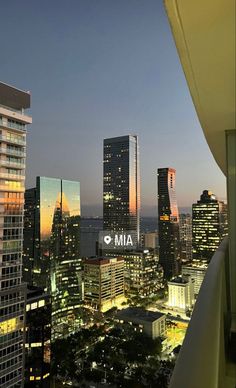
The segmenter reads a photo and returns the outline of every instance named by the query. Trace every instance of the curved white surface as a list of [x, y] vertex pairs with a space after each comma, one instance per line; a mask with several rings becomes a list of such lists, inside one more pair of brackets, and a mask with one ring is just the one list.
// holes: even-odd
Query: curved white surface
[[225, 130], [236, 129], [235, 106], [235, 90], [236, 86], [235, 73], [235, 31], [235, 15], [236, 9], [235, 0], [164, 0], [168, 16], [181, 62], [198, 116], [210, 149], [222, 171], [226, 175]]

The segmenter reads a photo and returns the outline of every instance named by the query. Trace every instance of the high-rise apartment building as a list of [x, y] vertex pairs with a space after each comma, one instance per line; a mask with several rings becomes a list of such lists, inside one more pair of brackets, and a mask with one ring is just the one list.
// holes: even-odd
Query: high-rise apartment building
[[163, 267], [164, 271], [164, 278], [169, 279], [178, 273], [180, 251], [179, 242], [179, 218], [175, 188], [175, 177], [176, 171], [172, 168], [160, 168], [157, 173], [158, 177], [158, 211], [159, 243], [159, 253], [160, 263]]
[[227, 232], [226, 213], [226, 206], [223, 201], [218, 201], [215, 195], [211, 192], [207, 190], [204, 190], [198, 202], [192, 205], [192, 236], [193, 258], [199, 260], [205, 260], [205, 259], [209, 262], [217, 248], [219, 247], [220, 243]]
[[52, 338], [63, 337], [74, 331], [76, 326], [80, 320], [77, 314], [77, 308], [79, 308], [81, 300], [81, 283], [80, 234], [80, 186], [79, 182], [43, 177], [37, 177], [35, 189], [30, 189], [26, 191], [25, 202], [25, 212], [26, 216], [24, 233], [25, 237], [24, 242], [24, 271], [25, 279], [31, 278], [31, 284], [42, 288], [51, 294], [52, 300]]
[[124, 300], [124, 259], [118, 257], [116, 258], [95, 257], [84, 260], [84, 301], [99, 311], [105, 312], [113, 307], [119, 307]]
[[32, 123], [32, 118], [25, 114], [25, 109], [30, 108], [30, 94], [0, 82], [0, 384], [1, 388], [19, 387], [23, 385], [23, 379], [24, 375], [23, 364], [24, 322], [25, 288], [22, 282], [22, 252], [25, 175], [26, 141], [26, 125]]
[[192, 260], [192, 219], [191, 214], [186, 213], [188, 214], [180, 214], [179, 219], [180, 242], [181, 261], [183, 262], [187, 262]]
[[104, 140], [104, 154], [103, 185], [103, 230], [122, 231], [134, 231], [138, 242], [139, 242], [140, 220], [140, 187], [139, 164], [139, 153], [138, 140], [137, 136], [131, 135], [107, 139]]

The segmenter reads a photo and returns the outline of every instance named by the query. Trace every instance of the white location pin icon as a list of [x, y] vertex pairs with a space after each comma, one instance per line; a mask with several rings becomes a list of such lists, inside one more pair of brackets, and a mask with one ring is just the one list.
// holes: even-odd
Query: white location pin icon
[[104, 237], [104, 241], [107, 245], [110, 244], [110, 243], [112, 239], [109, 235], [108, 235]]

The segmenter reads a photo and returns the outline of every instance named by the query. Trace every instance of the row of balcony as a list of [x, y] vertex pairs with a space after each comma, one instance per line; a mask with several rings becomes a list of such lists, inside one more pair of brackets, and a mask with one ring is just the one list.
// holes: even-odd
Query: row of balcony
[[18, 149], [12, 149], [4, 147], [1, 146], [0, 149], [0, 154], [12, 155], [18, 157], [24, 157], [25, 159], [26, 155], [26, 152], [24, 150]]
[[12, 168], [21, 169], [25, 169], [25, 162], [19, 159], [19, 162], [14, 161], [10, 161], [5, 159], [0, 158], [0, 165], [3, 166], [9, 167]]
[[11, 144], [15, 144], [19, 145], [26, 146], [26, 139], [27, 138], [23, 137], [18, 136], [20, 137], [7, 136], [0, 134], [0, 141], [1, 141]]
[[16, 185], [4, 184], [0, 184], [0, 191], [4, 191], [19, 192], [24, 192], [25, 190], [24, 186], [21, 186], [17, 187]]
[[25, 180], [25, 175], [23, 174], [15, 174], [4, 172], [0, 172], [0, 178], [12, 180]]

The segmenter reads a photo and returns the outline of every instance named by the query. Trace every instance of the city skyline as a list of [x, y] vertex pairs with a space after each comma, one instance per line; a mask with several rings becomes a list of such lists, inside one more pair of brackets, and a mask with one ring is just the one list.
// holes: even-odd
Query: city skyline
[[[171, 34], [162, 3], [153, 1], [144, 7], [136, 1], [124, 2], [115, 5], [105, 0], [92, 5], [85, 1], [71, 1], [70, 8], [61, 2], [50, 2], [45, 9], [35, 2], [24, 1], [20, 4], [16, 1], [3, 5], [3, 11], [6, 16], [0, 26], [3, 32], [9, 30], [8, 39], [3, 42], [3, 51], [8, 53], [0, 64], [2, 81], [23, 89], [30, 88], [32, 95], [32, 111], [34, 122], [29, 132], [28, 161], [30, 168], [27, 173], [26, 188], [31, 187], [36, 176], [41, 175], [81, 181], [81, 193], [82, 215], [102, 215], [102, 146], [103, 138], [119, 136], [129, 133], [136, 133], [140, 140], [141, 189], [141, 215], [156, 215], [156, 168], [172, 166], [177, 170], [177, 199], [180, 207], [190, 207], [197, 199], [204, 188], [215, 192], [219, 199], [225, 199], [225, 187], [224, 178], [208, 149], [190, 97]], [[23, 38], [27, 36], [27, 45], [19, 45], [16, 34], [20, 28]], [[21, 62], [22, 66], [15, 67], [15, 57]], [[6, 21], [14, 24], [14, 28], [6, 27]]]

